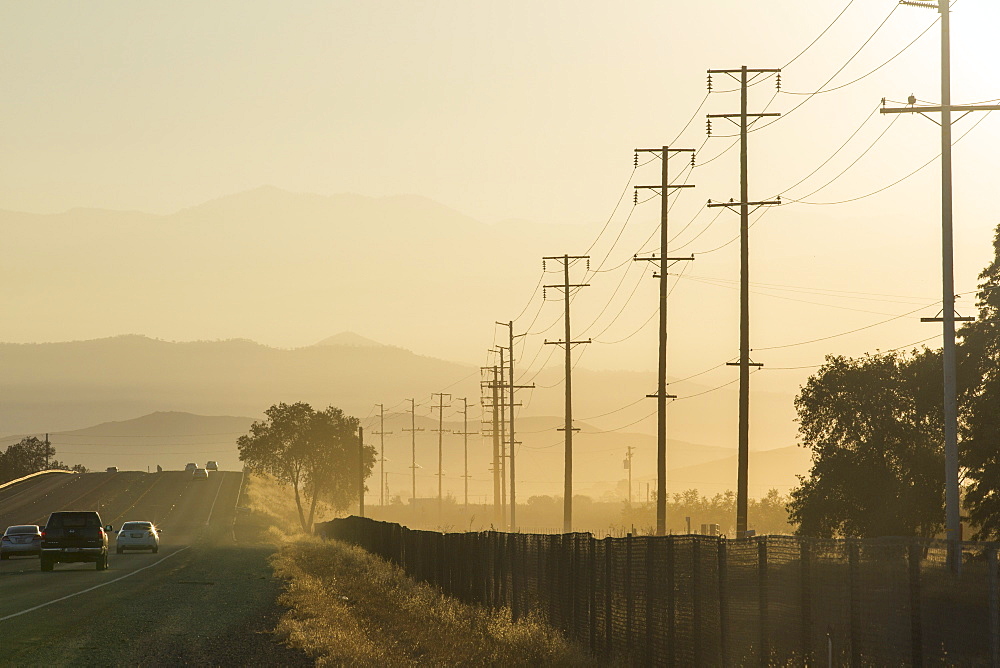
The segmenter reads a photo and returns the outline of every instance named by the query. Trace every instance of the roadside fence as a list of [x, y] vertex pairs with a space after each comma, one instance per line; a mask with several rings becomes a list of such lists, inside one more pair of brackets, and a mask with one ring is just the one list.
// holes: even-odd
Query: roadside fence
[[997, 543], [960, 543], [954, 548], [962, 569], [958, 576], [948, 567], [948, 543], [904, 538], [830, 540], [783, 536], [730, 539], [698, 535], [595, 537], [590, 534], [444, 533], [417, 530], [357, 516], [317, 525], [318, 535], [355, 544], [401, 567], [407, 574], [467, 603], [508, 610], [513, 620], [535, 614], [596, 656], [636, 665], [697, 666], [808, 665], [871, 666], [943, 664], [1000, 666], [1000, 621]]

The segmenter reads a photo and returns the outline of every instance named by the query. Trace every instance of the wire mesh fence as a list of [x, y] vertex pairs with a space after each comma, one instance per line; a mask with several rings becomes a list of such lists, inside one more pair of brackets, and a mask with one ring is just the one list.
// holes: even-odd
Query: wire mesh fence
[[437, 533], [351, 516], [316, 526], [323, 537], [350, 542], [401, 567], [407, 574], [467, 603], [508, 610], [513, 620], [535, 614], [598, 657], [637, 665], [700, 666], [800, 665], [875, 666], [940, 664], [1000, 666], [1000, 626], [997, 543], [961, 543], [951, 554], [962, 567], [953, 573], [946, 542], [910, 539], [830, 540], [783, 536], [764, 536], [735, 540], [700, 535], [599, 537], [586, 534]]

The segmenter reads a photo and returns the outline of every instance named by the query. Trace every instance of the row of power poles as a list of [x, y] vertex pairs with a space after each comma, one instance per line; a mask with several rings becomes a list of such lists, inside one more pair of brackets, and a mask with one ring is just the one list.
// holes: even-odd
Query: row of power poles
[[[882, 114], [940, 112], [941, 154], [942, 316], [922, 319], [943, 324], [943, 415], [946, 461], [945, 474], [947, 538], [953, 547], [960, 539], [957, 424], [955, 322], [971, 320], [955, 313], [952, 204], [952, 113], [1000, 109], [1000, 105], [952, 105], [950, 90], [950, 10], [948, 0], [903, 0], [902, 4], [935, 9], [941, 14], [941, 105], [918, 105], [912, 95], [906, 107], [882, 107]], [[707, 115], [710, 135], [712, 119], [723, 119], [738, 126], [740, 149], [740, 200], [709, 202], [708, 207], [724, 207], [740, 215], [740, 313], [739, 358], [726, 364], [739, 367], [738, 461], [736, 526], [738, 538], [747, 535], [749, 444], [749, 370], [763, 366], [750, 358], [749, 327], [749, 217], [757, 208], [781, 204], [780, 199], [754, 201], [749, 198], [748, 135], [753, 124], [765, 117], [778, 117], [778, 112], [748, 112], [748, 88], [761, 77], [780, 73], [779, 69], [742, 68], [709, 70], [709, 90], [712, 75], [725, 75], [739, 82], [740, 112]], [[484, 368], [482, 406], [492, 412], [492, 420], [484, 420], [484, 433], [492, 437], [495, 523], [516, 530], [516, 487], [515, 390], [534, 386], [515, 385], [513, 322], [496, 323], [509, 327], [509, 346], [496, 348], [501, 364]], [[659, 155], [663, 169], [659, 185], [635, 187], [657, 191], [661, 198], [660, 251], [634, 260], [654, 263], [658, 268], [659, 300], [657, 392], [648, 396], [657, 400], [657, 442], [656, 533], [666, 533], [667, 400], [675, 397], [667, 392], [667, 304], [669, 267], [695, 258], [669, 256], [669, 197], [675, 190], [695, 186], [670, 183], [670, 159], [688, 153], [694, 165], [694, 149], [666, 147], [634, 149]], [[572, 265], [589, 257], [565, 255], [542, 258], [561, 264], [563, 282], [543, 286], [547, 289], [561, 290], [564, 302], [564, 338], [543, 343], [564, 347], [565, 380], [564, 453], [564, 531], [572, 531], [573, 461], [572, 373], [572, 349], [591, 341], [572, 338], [570, 308], [574, 293], [589, 284], [569, 281]], [[444, 396], [435, 392], [439, 399], [439, 505], [442, 497], [441, 471]], [[403, 431], [413, 432], [413, 496], [416, 496], [415, 432], [420, 431], [413, 421], [413, 399], [411, 403], [411, 428]], [[953, 548], [948, 557], [953, 571], [960, 571], [961, 559]], [[467, 439], [467, 403], [464, 435], [466, 439], [466, 505], [468, 500]], [[510, 490], [510, 520], [507, 524], [507, 482]], [[627, 462], [631, 472], [631, 451]]]

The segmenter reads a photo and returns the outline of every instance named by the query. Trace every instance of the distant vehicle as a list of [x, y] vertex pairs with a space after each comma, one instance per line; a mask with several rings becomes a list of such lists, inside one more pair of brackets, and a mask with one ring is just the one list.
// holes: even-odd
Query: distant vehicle
[[209, 476], [208, 474], [208, 470], [204, 468], [196, 468], [192, 474], [192, 480], [196, 481], [201, 480], [208, 480]]
[[159, 531], [151, 521], [128, 521], [122, 525], [116, 537], [116, 554], [122, 554], [126, 550], [150, 549], [154, 553], [158, 553], [159, 539]]
[[0, 559], [5, 560], [14, 555], [32, 555], [36, 556], [40, 554], [41, 534], [38, 525], [16, 525], [7, 527], [0, 541]]
[[113, 527], [109, 525], [102, 527], [100, 515], [95, 511], [59, 511], [51, 514], [42, 532], [40, 561], [42, 571], [52, 571], [56, 562], [94, 562], [97, 570], [102, 571], [108, 569], [108, 533], [113, 532]]
[[197, 464], [195, 463], [187, 463], [185, 467], [185, 472], [192, 472], [198, 468]]
[[110, 466], [112, 467], [107, 467], [106, 472], [111, 473], [118, 473], [119, 471], [117, 466]]
[[217, 461], [213, 460], [209, 460], [206, 464], [205, 468], [208, 470], [213, 471], [218, 471], [218, 465]]

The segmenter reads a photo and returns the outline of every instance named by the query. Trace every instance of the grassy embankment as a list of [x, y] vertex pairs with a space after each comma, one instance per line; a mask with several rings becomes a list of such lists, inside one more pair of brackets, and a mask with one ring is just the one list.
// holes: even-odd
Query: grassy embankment
[[280, 546], [271, 562], [276, 574], [286, 580], [286, 593], [278, 600], [288, 608], [275, 630], [289, 645], [303, 650], [322, 664], [362, 666], [457, 665], [555, 665], [586, 665], [594, 663], [567, 642], [553, 629], [533, 618], [511, 623], [507, 614], [464, 604], [441, 594], [436, 588], [409, 579], [402, 570], [355, 547], [335, 541], [323, 541], [290, 530], [298, 525], [289, 493], [269, 480], [254, 477], [249, 485], [247, 503], [255, 517], [270, 524], [259, 535]]

